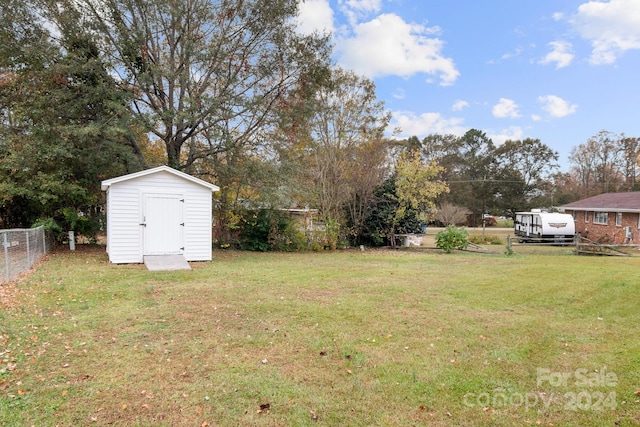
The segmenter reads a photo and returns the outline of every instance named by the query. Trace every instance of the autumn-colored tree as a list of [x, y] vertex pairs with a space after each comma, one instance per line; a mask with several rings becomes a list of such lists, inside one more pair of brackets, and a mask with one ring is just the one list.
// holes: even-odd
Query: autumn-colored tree
[[[405, 217], [408, 211], [417, 212], [418, 219], [425, 224], [434, 218], [436, 210], [436, 201], [440, 194], [448, 192], [449, 188], [447, 184], [439, 179], [439, 176], [444, 169], [435, 162], [424, 163], [418, 150], [412, 153], [406, 153], [401, 156], [396, 167], [396, 192], [399, 204], [393, 219], [394, 224], [400, 223]], [[396, 229], [392, 229], [390, 240], [393, 246], [395, 242], [394, 234]]]
[[364, 216], [373, 198], [373, 192], [383, 179], [386, 171], [387, 144], [382, 135], [390, 119], [390, 114], [376, 96], [374, 82], [347, 70], [335, 68], [326, 82], [317, 92], [315, 96], [298, 103], [296, 109], [288, 115], [288, 121], [281, 130], [280, 162], [295, 162], [292, 177], [296, 187], [293, 192], [298, 203], [318, 208], [320, 217], [333, 224], [339, 224], [344, 233], [355, 239], [362, 229]]

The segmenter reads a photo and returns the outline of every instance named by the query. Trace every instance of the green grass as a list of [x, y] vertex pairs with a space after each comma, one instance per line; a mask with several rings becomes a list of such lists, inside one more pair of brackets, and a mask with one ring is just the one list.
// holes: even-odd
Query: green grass
[[[17, 286], [22, 290], [18, 306], [0, 314], [0, 426], [66, 426], [89, 425], [144, 426], [285, 426], [543, 425], [566, 426], [639, 425], [640, 375], [640, 258], [575, 257], [566, 247], [510, 256], [457, 253], [450, 255], [426, 251], [341, 251], [333, 253], [275, 254], [216, 252], [212, 263], [194, 263], [193, 271], [149, 272], [139, 265], [110, 266], [102, 249], [55, 253]], [[585, 385], [581, 378], [587, 374], [595, 380]], [[618, 381], [600, 381], [613, 373]], [[568, 376], [563, 384], [552, 380]]]
[[496, 227], [505, 228], [513, 228], [514, 226], [514, 224], [513, 219], [508, 219], [500, 220], [501, 219], [497, 220]]

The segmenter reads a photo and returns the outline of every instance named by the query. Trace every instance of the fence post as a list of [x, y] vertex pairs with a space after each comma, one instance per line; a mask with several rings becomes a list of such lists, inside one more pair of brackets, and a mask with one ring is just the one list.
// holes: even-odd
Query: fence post
[[43, 250], [43, 254], [45, 254], [47, 253], [46, 240], [46, 235], [44, 226], [39, 226], [41, 227], [42, 235], [42, 239], [43, 245], [42, 243]]
[[7, 234], [6, 232], [1, 234], [3, 234], [3, 244], [5, 259], [5, 271], [6, 281], [8, 282], [10, 279], [10, 274], [9, 270], [10, 264], [9, 265], [8, 246]]
[[26, 240], [27, 256], [27, 260], [28, 268], [30, 269], [32, 266], [32, 260], [30, 248], [30, 230], [26, 230], [25, 235], [26, 233]]

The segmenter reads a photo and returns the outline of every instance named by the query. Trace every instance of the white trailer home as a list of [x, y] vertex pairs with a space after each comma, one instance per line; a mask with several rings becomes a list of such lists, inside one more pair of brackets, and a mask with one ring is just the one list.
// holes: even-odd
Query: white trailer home
[[212, 259], [212, 191], [219, 191], [219, 187], [166, 166], [162, 166], [126, 175], [103, 181], [101, 187], [106, 193], [107, 233], [107, 251], [111, 263], [143, 263], [146, 256], [169, 255], [182, 255], [188, 261], [208, 261]]
[[573, 239], [575, 234], [575, 225], [573, 217], [569, 214], [544, 212], [537, 209], [533, 209], [529, 212], [517, 212], [515, 217], [514, 226], [515, 235], [522, 241], [530, 241], [546, 239], [551, 239], [565, 241]]

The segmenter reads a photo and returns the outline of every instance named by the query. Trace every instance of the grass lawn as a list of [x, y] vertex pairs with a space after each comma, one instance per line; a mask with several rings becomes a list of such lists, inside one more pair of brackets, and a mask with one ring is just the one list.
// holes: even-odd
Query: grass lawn
[[18, 299], [0, 311], [0, 426], [413, 426], [538, 425], [549, 426], [640, 425], [640, 258], [575, 257], [568, 248], [510, 256], [467, 253], [444, 254], [426, 250], [404, 251], [340, 251], [332, 253], [272, 254], [216, 251], [211, 263], [193, 263], [193, 271], [149, 272], [139, 265], [109, 265], [104, 249], [80, 248], [77, 252], [57, 252], [19, 283]]

